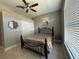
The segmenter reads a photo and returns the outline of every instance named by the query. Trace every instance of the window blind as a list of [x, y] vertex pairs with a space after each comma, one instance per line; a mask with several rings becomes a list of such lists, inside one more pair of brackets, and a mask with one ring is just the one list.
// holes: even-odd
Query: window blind
[[[64, 14], [64, 18], [65, 32], [65, 42], [64, 42], [67, 49], [71, 58], [72, 59], [79, 59], [79, 0], [69, 0], [71, 1], [65, 0], [66, 4], [65, 5], [66, 8]], [[68, 5], [67, 6], [67, 4], [68, 4]]]

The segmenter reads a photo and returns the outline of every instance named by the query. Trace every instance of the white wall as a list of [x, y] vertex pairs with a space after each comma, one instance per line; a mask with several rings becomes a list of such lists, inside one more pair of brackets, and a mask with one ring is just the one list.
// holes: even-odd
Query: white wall
[[[34, 23], [32, 19], [30, 18], [24, 18], [22, 17], [21, 19], [16, 16], [16, 18], [13, 14], [3, 11], [2, 12], [2, 20], [1, 18], [2, 22], [1, 21], [2, 25], [3, 31], [1, 35], [3, 34], [2, 38], [3, 37], [2, 41], [3, 39], [4, 43], [5, 44], [3, 44], [5, 48], [6, 48], [19, 43], [20, 41], [20, 39], [21, 33], [25, 39], [26, 37], [26, 36], [30, 35], [34, 33]], [[17, 29], [13, 29], [13, 30], [8, 27], [8, 22], [11, 21], [16, 21], [18, 23], [19, 27]]]
[[[19, 42], [21, 33], [21, 24], [20, 20], [14, 17], [13, 16], [13, 15], [6, 12], [2, 12], [2, 14], [3, 20], [2, 18], [3, 23], [3, 27], [4, 39], [4, 44], [5, 46], [4, 47], [6, 48], [16, 44]], [[11, 21], [16, 21], [18, 24], [18, 28], [16, 29], [10, 29], [8, 26], [8, 22], [10, 22]]]
[[52, 28], [53, 27], [54, 27], [54, 31], [56, 36], [60, 36], [61, 34], [61, 32], [60, 27], [61, 29], [60, 25], [61, 17], [60, 19], [61, 15], [60, 11], [56, 11], [58, 12], [54, 12], [47, 14], [37, 17], [33, 18], [34, 22], [35, 32], [37, 32], [38, 27], [43, 27], [43, 22], [42, 21], [44, 17], [48, 17], [49, 21], [48, 27]]
[[27, 18], [27, 22], [26, 20], [22, 20], [21, 22], [22, 28], [22, 32], [23, 38], [25, 38], [30, 35], [33, 35], [34, 33], [34, 23], [32, 19]]
[[[13, 14], [3, 11], [2, 12], [2, 17], [1, 16], [0, 18], [2, 18], [1, 20], [2, 20], [1, 24], [2, 23], [0, 27], [4, 30], [3, 31], [1, 35], [4, 35], [2, 37], [4, 38], [2, 39], [4, 42], [3, 43], [5, 44], [3, 44], [5, 48], [9, 47], [18, 43], [19, 43], [20, 39], [20, 35], [22, 34], [25, 39], [26, 37], [27, 36], [33, 34], [34, 34], [34, 23], [32, 19], [28, 18], [23, 18], [23, 17], [20, 19], [14, 16], [13, 15]], [[8, 27], [8, 22], [11, 21], [16, 21], [18, 23], [19, 27], [17, 29], [13, 29], [13, 30]], [[0, 41], [1, 41], [2, 40], [0, 40]]]
[[[2, 37], [1, 40], [0, 40], [1, 42], [3, 41], [3, 44], [2, 43], [3, 47], [7, 48], [8, 47], [12, 46], [13, 45], [17, 44], [19, 42], [20, 36], [23, 33], [25, 36], [28, 36], [26, 35], [27, 34], [27, 32], [30, 33], [28, 32], [28, 29], [27, 29], [28, 27], [26, 27], [26, 30], [25, 30], [22, 32], [22, 28], [21, 28], [21, 20], [23, 20], [25, 22], [30, 24], [33, 23], [33, 20], [31, 18], [25, 17], [24, 15], [20, 15], [20, 14], [18, 14], [8, 7], [3, 5], [0, 5], [0, 12], [2, 12], [3, 13], [3, 17], [0, 15], [1, 17], [0, 18], [2, 20], [2, 22], [0, 21], [1, 23], [0, 24], [1, 24], [1, 26], [0, 27], [2, 26], [2, 32], [1, 35], [2, 35]], [[15, 30], [11, 30], [8, 28], [8, 22], [13, 20], [19, 23], [19, 26], [18, 29]], [[34, 27], [31, 28], [32, 29], [33, 28], [34, 29]], [[3, 24], [1, 24], [1, 23], [3, 23]], [[30, 20], [28, 21], [28, 20]], [[32, 22], [30, 23], [30, 22]], [[2, 18], [1, 18], [2, 17]], [[2, 25], [3, 25], [3, 26]], [[2, 40], [2, 41], [1, 40]]]

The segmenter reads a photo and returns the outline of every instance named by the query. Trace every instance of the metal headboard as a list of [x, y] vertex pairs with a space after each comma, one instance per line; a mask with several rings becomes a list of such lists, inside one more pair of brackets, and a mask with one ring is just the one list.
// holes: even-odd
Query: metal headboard
[[41, 27], [43, 28], [38, 28], [38, 33], [45, 34], [52, 34], [53, 37], [54, 35], [54, 27], [51, 28], [47, 27]]

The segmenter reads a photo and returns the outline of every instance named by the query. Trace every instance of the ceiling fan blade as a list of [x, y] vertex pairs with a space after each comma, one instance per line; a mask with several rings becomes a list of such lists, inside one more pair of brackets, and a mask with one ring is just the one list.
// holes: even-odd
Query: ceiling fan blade
[[33, 7], [38, 6], [38, 3], [36, 3], [32, 5], [31, 4], [30, 8]]
[[27, 8], [26, 12], [27, 14], [29, 10]]
[[30, 11], [37, 12], [37, 11], [33, 9], [29, 9], [32, 10]]
[[26, 7], [22, 6], [16, 6], [16, 7], [24, 9]]
[[25, 1], [25, 0], [22, 0], [26, 6], [27, 5], [30, 4]]

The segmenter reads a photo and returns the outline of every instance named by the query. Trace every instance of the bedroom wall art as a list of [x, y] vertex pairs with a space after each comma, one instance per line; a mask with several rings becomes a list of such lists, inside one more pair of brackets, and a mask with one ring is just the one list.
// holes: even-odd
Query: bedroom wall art
[[17, 29], [18, 27], [18, 23], [15, 21], [9, 21], [8, 23], [8, 27], [11, 29]]
[[48, 26], [49, 20], [49, 18], [47, 17], [41, 18], [43, 19], [42, 23], [43, 21], [43, 26]]

